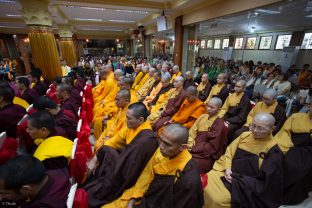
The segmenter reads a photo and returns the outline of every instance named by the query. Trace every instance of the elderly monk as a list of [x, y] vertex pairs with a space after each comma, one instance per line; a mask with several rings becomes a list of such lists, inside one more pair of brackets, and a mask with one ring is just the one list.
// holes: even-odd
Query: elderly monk
[[243, 127], [235, 131], [234, 136], [234, 138], [236, 138], [243, 132], [248, 131], [248, 127], [251, 122], [256, 114], [263, 112], [272, 114], [274, 117], [276, 122], [275, 124], [275, 128], [273, 132], [274, 136], [281, 128], [286, 120], [286, 116], [285, 109], [280, 105], [276, 102], [277, 92], [273, 89], [267, 89], [264, 93], [262, 97], [262, 101], [257, 103], [249, 113], [247, 117], [247, 120]]
[[174, 79], [178, 76], [181, 76], [182, 74], [180, 70], [178, 65], [175, 65], [174, 67], [173, 65], [172, 72], [173, 73], [170, 81], [171, 85], [172, 84]]
[[285, 156], [284, 164], [285, 168], [284, 181], [284, 197], [283, 204], [292, 205], [298, 204], [308, 197], [308, 193], [312, 191], [312, 184], [311, 180], [312, 174], [312, 116], [312, 104], [310, 104], [310, 108], [308, 113], [296, 113], [287, 119], [280, 131], [276, 134], [274, 138], [277, 143], [283, 152]]
[[234, 132], [240, 128], [244, 124], [245, 124], [248, 114], [250, 110], [250, 101], [247, 95], [244, 93], [246, 85], [246, 81], [244, 80], [240, 80], [235, 83], [234, 92], [229, 95], [224, 104], [219, 114], [219, 116], [225, 120], [228, 126], [228, 135], [229, 143], [230, 143], [234, 140], [233, 136]]
[[144, 66], [142, 69], [143, 75], [142, 77], [135, 86], [132, 86], [132, 89], [137, 93], [138, 90], [141, 89], [141, 88], [146, 82], [150, 77], [148, 71], [149, 73], [149, 66]]
[[161, 72], [157, 71], [154, 75], [154, 78], [155, 82], [152, 89], [149, 94], [150, 95], [146, 96], [144, 100], [143, 101], [143, 102], [148, 109], [151, 102], [155, 98], [157, 94], [161, 89], [163, 85], [162, 84], [163, 80], [161, 76]]
[[196, 87], [192, 86], [190, 86], [186, 91], [185, 95], [186, 99], [183, 102], [179, 109], [176, 113], [159, 118], [153, 126], [153, 130], [157, 131], [162, 127], [167, 124], [172, 123], [178, 123], [182, 125], [187, 128], [190, 128], [195, 122], [198, 117], [205, 113], [207, 113], [205, 106], [205, 104], [197, 98], [198, 91], [197, 91]]
[[154, 86], [155, 81], [154, 77], [156, 70], [155, 68], [150, 68], [149, 73], [149, 78], [145, 83], [138, 91], [137, 94], [136, 92], [139, 101], [140, 101], [144, 100], [146, 96], [147, 96]]
[[84, 187], [88, 194], [89, 208], [99, 207], [116, 199], [122, 194], [124, 190], [132, 187], [135, 183], [146, 165], [156, 150], [158, 145], [156, 136], [152, 130], [148, 121], [146, 121], [148, 112], [144, 104], [140, 103], [135, 103], [128, 106], [126, 117], [126, 123], [127, 127], [124, 128], [110, 139], [104, 142], [104, 144], [96, 153], [96, 155], [88, 164], [89, 169], [94, 173], [87, 181]]
[[185, 74], [185, 78], [184, 87], [182, 88], [186, 89], [190, 86], [196, 86], [194, 80], [193, 72], [191, 71], [187, 71]]
[[187, 146], [188, 132], [186, 128], [178, 124], [170, 124], [159, 134], [160, 146], [148, 163], [133, 187], [124, 191], [121, 197], [109, 204], [108, 204], [102, 208], [129, 208], [138, 207], [142, 208], [153, 207], [162, 207], [167, 208], [171, 207], [192, 208], [201, 208], [203, 205], [202, 189], [198, 171], [190, 153], [187, 150]]
[[205, 207], [221, 208], [240, 207], [278, 207], [282, 204], [283, 190], [283, 155], [281, 151], [273, 138], [272, 133], [274, 129], [275, 120], [273, 116], [267, 113], [260, 113], [254, 116], [250, 127], [250, 131], [243, 133], [228, 146], [224, 155], [214, 163], [213, 169], [208, 174], [208, 184], [204, 189]]
[[212, 88], [211, 84], [209, 82], [208, 78], [208, 74], [206, 73], [204, 73], [201, 78], [201, 81], [197, 88], [198, 92], [199, 92], [198, 97], [198, 98], [204, 102], [207, 98], [209, 95]]
[[206, 173], [211, 170], [214, 163], [217, 160], [223, 155], [227, 146], [226, 131], [226, 127], [223, 120], [218, 115], [222, 106], [222, 102], [220, 98], [214, 97], [206, 104], [208, 113], [200, 116], [196, 121], [189, 131], [189, 137], [188, 144], [190, 152], [199, 169], [200, 173]]
[[160, 97], [161, 96], [169, 91], [172, 87], [172, 85], [170, 83], [170, 77], [167, 75], [166, 74], [162, 75], [162, 77], [161, 82], [162, 86], [160, 90], [156, 95], [153, 100], [149, 103], [149, 107], [150, 107], [156, 104], [158, 100]]
[[217, 81], [216, 85], [213, 86], [210, 92], [208, 97], [205, 102], [207, 102], [213, 97], [219, 97], [222, 101], [224, 103], [229, 94], [229, 91], [226, 85], [227, 79], [227, 74], [226, 73], [222, 73], [217, 76]]
[[133, 86], [136, 86], [138, 83], [142, 78], [143, 77], [142, 66], [141, 64], [138, 64], [134, 70], [134, 75], [133, 73], [134, 81]]
[[117, 94], [115, 98], [115, 102], [117, 107], [118, 107], [118, 111], [116, 115], [115, 115], [111, 118], [104, 118], [102, 122], [103, 122], [103, 131], [99, 138], [94, 145], [95, 151], [104, 144], [104, 141], [107, 140], [115, 135], [125, 127], [126, 127], [126, 117], [127, 107], [130, 103], [131, 97], [130, 91], [127, 89], [121, 89]]
[[161, 115], [165, 116], [170, 113], [171, 114], [177, 112], [178, 109], [184, 100], [185, 98], [185, 91], [183, 88], [184, 79], [182, 76], [178, 76], [174, 81], [173, 84], [174, 88], [170, 90], [166, 93], [160, 96], [156, 103], [151, 109], [151, 114], [148, 118], [152, 125], [153, 124], [159, 119]]
[[101, 101], [102, 100], [113, 90], [114, 84], [114, 75], [112, 71], [113, 70], [111, 65], [106, 65], [103, 70], [100, 71], [101, 82], [92, 90], [94, 100], [94, 104]]
[[78, 118], [78, 110], [80, 105], [75, 97], [71, 96], [72, 92], [72, 86], [67, 84], [62, 84], [64, 83], [60, 84], [56, 87], [56, 94], [57, 98], [61, 101], [61, 108], [69, 110]]

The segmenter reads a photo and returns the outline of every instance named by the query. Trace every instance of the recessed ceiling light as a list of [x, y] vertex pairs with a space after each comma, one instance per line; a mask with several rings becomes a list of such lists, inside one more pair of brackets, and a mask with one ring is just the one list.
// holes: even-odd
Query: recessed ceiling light
[[6, 16], [11, 17], [21, 17], [23, 15], [17, 14], [6, 14]]
[[67, 5], [64, 7], [71, 8], [78, 8], [83, 9], [96, 10], [100, 10], [103, 11], [107, 9], [103, 8], [97, 7], [92, 7], [78, 6], [71, 5]]
[[10, 0], [0, 0], [0, 3], [16, 3], [16, 1]]
[[89, 18], [91, 19], [87, 18], [74, 18], [75, 20], [86, 21], [102, 21], [102, 19], [93, 19]]
[[262, 9], [257, 9], [254, 11], [258, 13], [273, 14], [278, 14], [281, 12], [279, 11], [270, 10]]
[[133, 23], [136, 21], [128, 20], [109, 20], [107, 21], [114, 22], [118, 22], [129, 23]]

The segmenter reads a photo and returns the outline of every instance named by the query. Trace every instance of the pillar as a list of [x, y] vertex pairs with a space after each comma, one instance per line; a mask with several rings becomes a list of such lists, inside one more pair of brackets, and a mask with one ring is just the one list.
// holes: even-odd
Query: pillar
[[289, 46], [301, 46], [302, 40], [303, 42], [305, 32], [303, 31], [294, 31], [292, 34], [292, 38], [291, 38]]
[[183, 16], [182, 15], [175, 18], [175, 34], [174, 47], [173, 60], [175, 65], [182, 66], [182, 60], [183, 42], [183, 34], [184, 32], [182, 24], [183, 20]]
[[43, 73], [43, 77], [45, 77], [51, 80], [57, 76], [61, 76], [62, 74], [58, 51], [57, 50], [56, 40], [52, 31], [52, 20], [50, 12], [48, 10], [48, 0], [20, 0], [22, 7], [22, 11], [24, 19], [29, 29], [28, 35], [31, 47], [33, 64], [37, 67], [41, 69]]
[[60, 25], [59, 28], [60, 42], [62, 58], [66, 61], [68, 66], [72, 67], [76, 65], [77, 59], [76, 55], [75, 46], [72, 37], [73, 36], [72, 31], [72, 27], [68, 25]]
[[[184, 26], [183, 44], [182, 71], [184, 73], [188, 70], [193, 70], [193, 67], [195, 63], [195, 59], [198, 52], [198, 44], [195, 43], [196, 40], [197, 42], [196, 31], [196, 26]], [[192, 41], [192, 43], [187, 43], [190, 41]]]

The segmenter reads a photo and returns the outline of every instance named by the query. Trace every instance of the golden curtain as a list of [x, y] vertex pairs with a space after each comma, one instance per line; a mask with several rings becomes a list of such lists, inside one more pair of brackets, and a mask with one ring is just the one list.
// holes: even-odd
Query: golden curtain
[[61, 40], [61, 46], [62, 56], [64, 60], [66, 60], [68, 66], [73, 67], [76, 63], [77, 59], [76, 57], [75, 48], [74, 44], [72, 40]]
[[42, 70], [43, 74], [43, 78], [44, 76], [52, 81], [56, 76], [62, 76], [61, 66], [60, 63], [59, 56], [55, 39], [54, 34], [48, 31], [42, 31], [38, 30], [40, 31], [33, 31], [28, 34], [30, 42], [33, 60], [34, 65]]

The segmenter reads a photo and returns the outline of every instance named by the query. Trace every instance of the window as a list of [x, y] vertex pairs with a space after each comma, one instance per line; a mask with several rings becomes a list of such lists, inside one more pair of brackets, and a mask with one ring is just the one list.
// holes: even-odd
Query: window
[[224, 48], [229, 46], [229, 39], [227, 38], [225, 39], [223, 39], [222, 48], [223, 50]]
[[289, 46], [292, 35], [279, 35], [277, 39], [277, 40], [275, 48], [277, 50], [285, 48], [283, 47], [287, 47]]
[[243, 38], [236, 38], [235, 43], [234, 49], [242, 49], [243, 47]]
[[262, 36], [260, 39], [259, 50], [269, 50], [271, 47], [272, 40], [272, 36]]
[[206, 43], [206, 41], [205, 40], [201, 40], [201, 45], [200, 43], [201, 49], [205, 49]]
[[215, 39], [214, 48], [215, 49], [220, 49], [221, 43], [221, 39]]
[[305, 33], [303, 41], [301, 47], [301, 49], [312, 49], [312, 33]]
[[210, 49], [213, 47], [213, 41], [212, 40], [208, 40], [207, 43], [207, 48]]
[[255, 49], [256, 43], [256, 37], [248, 37], [246, 43], [245, 49]]

